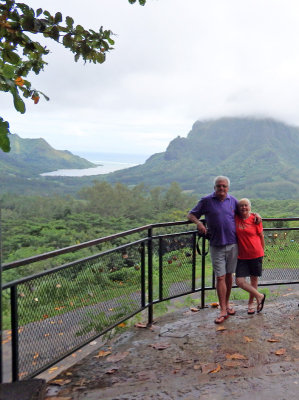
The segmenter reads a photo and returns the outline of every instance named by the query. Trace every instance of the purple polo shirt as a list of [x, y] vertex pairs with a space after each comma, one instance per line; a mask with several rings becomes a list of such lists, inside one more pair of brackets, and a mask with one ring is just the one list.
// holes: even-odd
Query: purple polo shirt
[[220, 246], [237, 243], [235, 223], [234, 216], [237, 209], [237, 199], [229, 194], [227, 196], [223, 201], [217, 199], [215, 192], [202, 198], [198, 203], [190, 212], [195, 215], [198, 219], [203, 215], [204, 215], [207, 222], [207, 226], [211, 237], [210, 242], [211, 246]]

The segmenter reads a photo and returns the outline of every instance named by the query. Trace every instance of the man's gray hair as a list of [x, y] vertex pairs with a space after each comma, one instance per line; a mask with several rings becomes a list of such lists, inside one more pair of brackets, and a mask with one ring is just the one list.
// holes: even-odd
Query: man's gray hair
[[230, 186], [230, 179], [228, 177], [224, 176], [217, 176], [214, 180], [214, 187], [218, 181], [222, 180], [226, 180], [228, 184], [229, 188]]

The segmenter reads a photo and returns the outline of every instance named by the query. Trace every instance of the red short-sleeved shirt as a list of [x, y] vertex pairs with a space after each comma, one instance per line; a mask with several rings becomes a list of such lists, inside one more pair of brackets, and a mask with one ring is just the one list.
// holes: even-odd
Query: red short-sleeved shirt
[[235, 214], [236, 230], [238, 241], [238, 259], [251, 259], [260, 257], [264, 256], [264, 250], [263, 250], [260, 237], [258, 236], [263, 230], [262, 223], [258, 224], [254, 222], [255, 217], [252, 213], [248, 218], [244, 220]]

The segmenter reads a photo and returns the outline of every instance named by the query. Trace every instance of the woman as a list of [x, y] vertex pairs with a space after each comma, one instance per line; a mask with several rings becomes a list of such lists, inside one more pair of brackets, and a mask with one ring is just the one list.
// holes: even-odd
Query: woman
[[[255, 297], [257, 304], [257, 313], [261, 312], [264, 306], [266, 295], [257, 291], [258, 281], [258, 277], [262, 275], [262, 262], [264, 254], [264, 240], [262, 223], [256, 224], [254, 222], [254, 216], [251, 212], [251, 204], [249, 199], [243, 198], [238, 203], [239, 215], [235, 216], [237, 239], [238, 237], [238, 259], [236, 271], [236, 285], [250, 293], [248, 305], [248, 314], [254, 314], [255, 310], [253, 302]], [[246, 282], [246, 277], [250, 277], [250, 283]]]

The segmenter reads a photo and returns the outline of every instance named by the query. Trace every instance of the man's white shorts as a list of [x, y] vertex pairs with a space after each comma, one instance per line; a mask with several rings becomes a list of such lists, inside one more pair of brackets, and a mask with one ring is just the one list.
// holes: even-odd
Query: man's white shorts
[[228, 273], [235, 273], [237, 263], [238, 255], [238, 244], [228, 244], [230, 245], [218, 246], [210, 246], [210, 251], [213, 269], [216, 277], [219, 277], [227, 274]]

